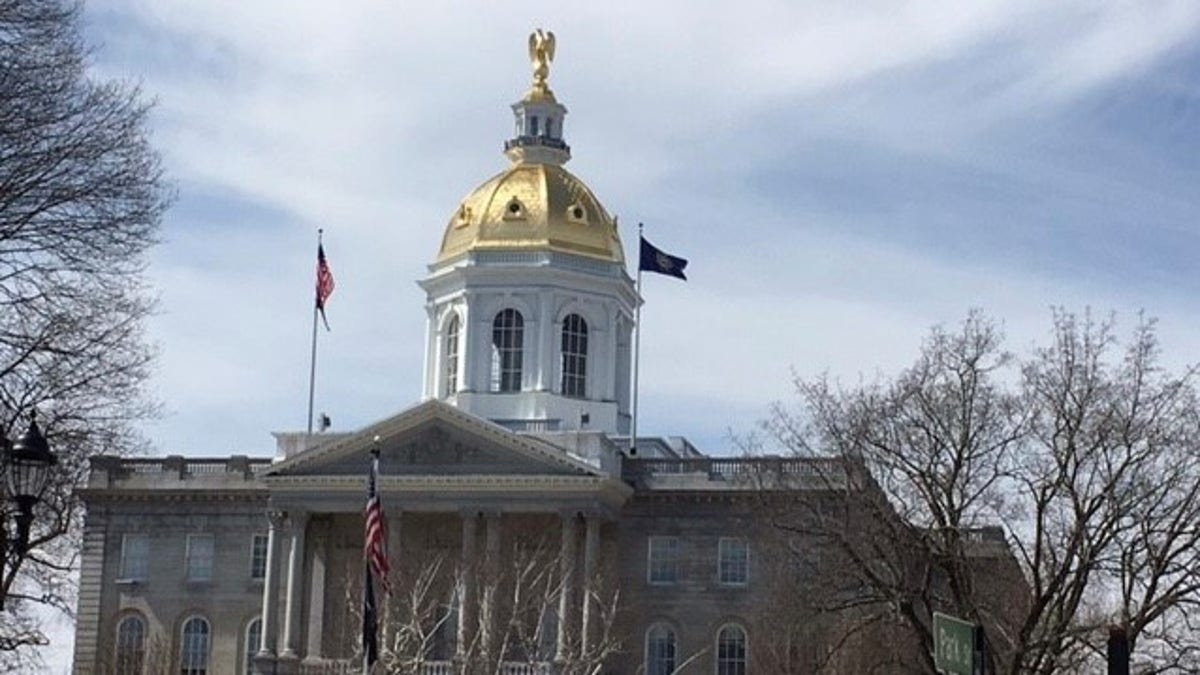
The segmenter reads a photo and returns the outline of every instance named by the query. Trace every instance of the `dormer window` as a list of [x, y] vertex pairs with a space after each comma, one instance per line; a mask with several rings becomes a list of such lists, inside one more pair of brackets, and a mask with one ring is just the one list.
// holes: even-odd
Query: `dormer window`
[[506, 204], [503, 217], [507, 220], [516, 219], [523, 219], [525, 216], [525, 209], [523, 203], [516, 197], [514, 197]]
[[567, 216], [570, 221], [574, 222], [583, 223], [587, 223], [587, 213], [583, 206], [577, 203], [570, 205], [567, 209]]

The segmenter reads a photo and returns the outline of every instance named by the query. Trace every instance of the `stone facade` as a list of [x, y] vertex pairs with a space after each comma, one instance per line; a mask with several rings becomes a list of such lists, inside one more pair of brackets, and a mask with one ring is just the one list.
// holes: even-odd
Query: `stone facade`
[[[394, 601], [438, 560], [447, 603], [462, 597], [443, 645], [431, 645], [423, 672], [440, 673], [489, 621], [505, 623], [511, 618], [496, 597], [513, 589], [504, 567], [538, 545], [547, 552], [545, 577], [563, 583], [546, 607], [553, 625], [541, 654], [518, 653], [516, 642], [491, 647], [510, 651], [509, 673], [523, 673], [534, 664], [564, 664], [606, 640], [608, 672], [636, 672], [645, 655], [645, 638], [652, 625], [669, 626], [676, 639], [676, 660], [694, 657], [694, 672], [714, 672], [715, 639], [722, 626], [736, 625], [746, 630], [765, 601], [756, 510], [761, 485], [744, 478], [753, 461], [706, 459], [687, 446], [675, 451], [664, 441], [645, 441], [642, 459], [629, 459], [605, 436], [561, 435], [565, 445], [592, 450], [591, 460], [552, 442], [554, 436], [515, 433], [433, 400], [357, 433], [333, 438], [284, 460], [96, 459], [85, 496], [88, 506], [75, 668], [77, 674], [118, 672], [119, 626], [130, 615], [146, 622], [142, 648], [147, 668], [181, 669], [187, 620], [201, 616], [210, 628], [205, 673], [248, 673], [253, 653], [263, 673], [349, 672], [358, 657], [365, 479], [370, 447], [381, 448], [380, 492], [388, 515]], [[190, 580], [194, 539], [212, 536], [211, 574]], [[661, 578], [654, 578], [651, 541], [674, 541]], [[147, 537], [145, 565], [130, 561], [133, 537]], [[722, 579], [721, 546], [737, 547], [728, 562]], [[265, 565], [255, 570], [254, 557], [266, 549]], [[259, 642], [252, 645], [251, 625], [257, 622]], [[462, 578], [463, 588], [455, 597], [454, 580]]]

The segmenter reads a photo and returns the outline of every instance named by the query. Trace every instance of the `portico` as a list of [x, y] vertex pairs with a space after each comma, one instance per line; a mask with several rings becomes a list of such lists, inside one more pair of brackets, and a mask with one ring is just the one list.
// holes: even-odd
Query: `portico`
[[[362, 576], [363, 510], [370, 448], [380, 447], [379, 490], [388, 519], [392, 593], [384, 602], [383, 634], [427, 631], [415, 657], [426, 672], [469, 672], [473, 663], [510, 661], [514, 672], [539, 664], [568, 663], [595, 645], [588, 639], [596, 621], [590, 593], [602, 575], [603, 533], [613, 523], [633, 489], [599, 466], [527, 434], [518, 434], [437, 401], [428, 401], [358, 432], [312, 447], [273, 465], [261, 478], [270, 493], [268, 556], [262, 608], [263, 636], [256, 662], [262, 672], [336, 673], [353, 655], [345, 650], [356, 644]], [[537, 645], [505, 628], [519, 612], [529, 613], [532, 607], [514, 607], [510, 595], [522, 583], [526, 593], [537, 593], [537, 611], [528, 616]]]

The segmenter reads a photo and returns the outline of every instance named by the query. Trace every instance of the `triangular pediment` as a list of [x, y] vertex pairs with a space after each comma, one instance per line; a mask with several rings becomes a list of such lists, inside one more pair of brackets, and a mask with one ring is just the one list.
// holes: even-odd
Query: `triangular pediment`
[[264, 475], [269, 482], [272, 477], [315, 476], [348, 476], [365, 475], [369, 465], [371, 449], [377, 446], [380, 451], [380, 476], [604, 476], [598, 469], [541, 440], [515, 433], [498, 425], [466, 413], [439, 401], [427, 401], [353, 433], [309, 449], [272, 466]]

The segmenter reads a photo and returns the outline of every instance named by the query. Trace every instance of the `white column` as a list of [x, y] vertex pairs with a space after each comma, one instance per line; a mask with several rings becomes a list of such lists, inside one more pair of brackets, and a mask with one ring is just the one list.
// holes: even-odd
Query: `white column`
[[324, 631], [323, 625], [325, 602], [327, 565], [330, 530], [328, 521], [323, 521], [319, 530], [314, 524], [314, 541], [310, 547], [311, 551], [308, 584], [309, 593], [307, 635], [305, 660], [319, 660], [322, 656], [322, 639]]
[[573, 612], [575, 589], [575, 573], [577, 550], [577, 516], [574, 511], [562, 515], [560, 554], [560, 570], [562, 586], [559, 602], [559, 617], [557, 641], [556, 660], [560, 662], [568, 660], [571, 656], [571, 643], [574, 632]]
[[492, 662], [501, 646], [497, 644], [498, 630], [497, 623], [496, 591], [500, 575], [501, 535], [501, 514], [497, 512], [484, 513], [485, 529], [485, 537], [484, 584], [481, 602], [481, 632], [480, 641], [485, 663]]
[[536, 379], [532, 387], [538, 391], [553, 391], [556, 387], [554, 380], [556, 368], [555, 358], [557, 351], [554, 347], [553, 339], [554, 335], [555, 319], [553, 308], [553, 293], [544, 290], [538, 297], [538, 320], [536, 336], [530, 335], [536, 340], [533, 358], [534, 372]]
[[459, 599], [456, 654], [456, 660], [463, 661], [469, 656], [467, 651], [475, 634], [476, 613], [478, 600], [476, 596], [476, 544], [478, 512], [462, 512], [462, 539], [459, 575]]
[[[470, 380], [468, 385], [473, 392], [489, 392], [491, 385], [492, 341], [494, 315], [486, 315], [478, 311], [472, 320], [472, 334], [468, 343], [470, 358], [469, 364]], [[476, 308], [483, 299], [477, 298], [474, 304]]]
[[267, 657], [276, 655], [278, 642], [277, 611], [278, 604], [277, 591], [279, 575], [281, 528], [284, 522], [284, 513], [275, 509], [267, 512], [269, 524], [266, 568], [264, 580], [263, 601], [261, 616], [262, 637], [259, 655]]
[[304, 566], [305, 533], [308, 517], [307, 513], [299, 511], [289, 513], [290, 546], [288, 558], [288, 569], [286, 607], [284, 621], [284, 648], [280, 657], [294, 658], [298, 656], [300, 644], [300, 628]]
[[597, 590], [596, 576], [598, 568], [600, 519], [594, 515], [586, 515], [585, 520], [585, 532], [581, 636], [582, 644], [581, 651], [585, 656], [595, 647], [594, 642], [598, 627], [596, 610], [593, 606], [594, 600], [593, 595]]
[[475, 331], [472, 321], [473, 317], [469, 304], [465, 300], [457, 306], [460, 314], [460, 331], [458, 348], [459, 360], [456, 386], [456, 390], [460, 392], [466, 390], [474, 391], [469, 368], [473, 367], [470, 363], [473, 359], [470, 347]]
[[426, 348], [423, 363], [423, 380], [424, 384], [423, 399], [438, 398], [436, 365], [438, 357], [438, 327], [435, 321], [437, 306], [431, 302], [427, 302], [426, 307], [427, 316], [426, 329]]

